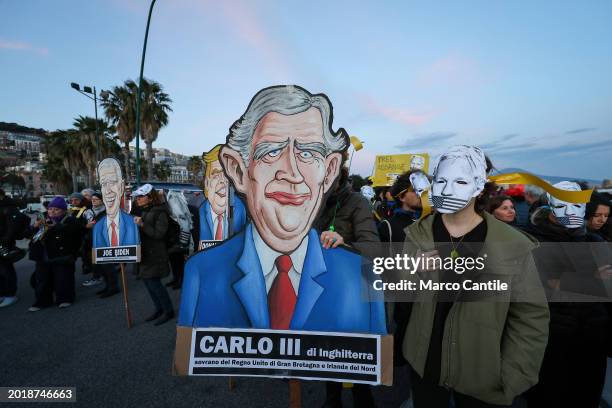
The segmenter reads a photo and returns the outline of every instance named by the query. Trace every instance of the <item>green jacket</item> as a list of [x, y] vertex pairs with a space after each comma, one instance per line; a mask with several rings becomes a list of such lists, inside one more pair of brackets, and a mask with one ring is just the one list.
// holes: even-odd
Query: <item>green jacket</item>
[[[527, 390], [538, 382], [538, 376], [548, 339], [549, 311], [531, 252], [536, 246], [526, 235], [485, 213], [484, 218], [487, 225], [487, 235], [480, 255], [487, 254], [484, 270], [479, 273], [479, 280], [499, 279], [510, 284], [511, 290], [502, 293], [496, 292], [495, 299], [480, 299], [476, 301], [458, 301], [454, 303], [446, 319], [442, 347], [440, 385], [492, 404], [510, 405], [514, 398]], [[436, 294], [426, 293], [414, 304], [402, 348], [404, 356], [418, 374], [423, 377], [436, 307]], [[430, 251], [434, 249], [432, 226], [434, 216], [428, 216], [407, 227], [404, 253], [414, 256], [417, 250]], [[438, 279], [437, 272], [420, 272], [420, 278]]]

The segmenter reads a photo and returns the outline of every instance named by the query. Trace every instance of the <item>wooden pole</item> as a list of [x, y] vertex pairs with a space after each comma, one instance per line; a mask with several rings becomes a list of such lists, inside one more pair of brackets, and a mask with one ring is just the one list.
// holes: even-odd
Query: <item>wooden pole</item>
[[300, 380], [294, 379], [289, 379], [289, 408], [301, 408], [301, 384]]
[[235, 387], [235, 382], [234, 377], [228, 377], [228, 379], [229, 391], [233, 391]]
[[126, 277], [125, 272], [125, 267], [123, 263], [121, 263], [120, 266], [121, 275], [123, 291], [123, 296], [125, 309], [128, 328], [132, 328], [132, 321], [131, 314], [129, 306], [128, 297], [128, 290]]

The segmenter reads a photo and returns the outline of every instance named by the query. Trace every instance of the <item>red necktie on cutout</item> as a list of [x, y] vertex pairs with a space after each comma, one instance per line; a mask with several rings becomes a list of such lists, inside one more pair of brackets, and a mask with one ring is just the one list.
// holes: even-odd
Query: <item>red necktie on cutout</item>
[[221, 215], [216, 216], [218, 221], [214, 239], [217, 240], [223, 240], [223, 215], [219, 214]]
[[112, 222], [111, 223], [111, 227], [112, 231], [111, 232], [111, 246], [118, 246], [118, 239], [116, 231], [116, 225], [114, 221]]
[[275, 262], [278, 273], [272, 285], [268, 294], [268, 304], [270, 316], [270, 327], [273, 329], [289, 329], [290, 324], [293, 314], [296, 302], [296, 295], [288, 274], [292, 266], [291, 258], [287, 255], [280, 255]]

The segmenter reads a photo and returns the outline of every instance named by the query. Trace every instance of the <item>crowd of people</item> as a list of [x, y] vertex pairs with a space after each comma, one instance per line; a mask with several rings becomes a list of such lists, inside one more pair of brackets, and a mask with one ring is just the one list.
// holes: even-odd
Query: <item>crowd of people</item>
[[[414, 170], [400, 175], [390, 187], [362, 188], [360, 193], [352, 188], [348, 170], [345, 166], [315, 223], [323, 247], [351, 246], [367, 257], [377, 256], [375, 242], [399, 242], [410, 255], [430, 257], [476, 256], [487, 249], [495, 260], [487, 273], [525, 284], [531, 298], [513, 302], [464, 301], [459, 292], [452, 299], [432, 298], [425, 302], [399, 302], [386, 304], [389, 331], [395, 336], [395, 363], [410, 374], [411, 404], [417, 408], [448, 407], [452, 400], [455, 407], [509, 407], [520, 397], [531, 407], [563, 406], [598, 407], [606, 376], [606, 359], [611, 354], [612, 330], [610, 303], [603, 302], [612, 279], [612, 257], [608, 243], [612, 241], [612, 227], [609, 219], [612, 195], [594, 191], [588, 204], [563, 201], [533, 185], [498, 186], [487, 180], [493, 165], [477, 148], [467, 146], [445, 153], [430, 176], [432, 212], [422, 218], [423, 202], [421, 191], [414, 184]], [[75, 303], [75, 261], [82, 258], [82, 273], [90, 275], [82, 286], [105, 285], [96, 294], [105, 299], [120, 293], [117, 264], [92, 264], [92, 228], [106, 213], [101, 193], [90, 188], [70, 195], [70, 206], [63, 197], [53, 198], [45, 212], [22, 233], [29, 239], [29, 258], [36, 263], [31, 281], [36, 301], [29, 309], [30, 313], [55, 305], [63, 309]], [[146, 320], [161, 325], [176, 315], [167, 287], [180, 288], [188, 248], [168, 245], [167, 235], [173, 215], [163, 193], [146, 184], [134, 191], [131, 211], [141, 236], [142, 258], [136, 269], [152, 300], [153, 312]], [[0, 307], [10, 306], [18, 300], [14, 260], [2, 256], [0, 262]], [[19, 210], [0, 190], [0, 244], [9, 250], [15, 247], [17, 232], [10, 225]], [[354, 407], [376, 406], [369, 385], [353, 386]], [[342, 407], [342, 385], [327, 382], [325, 407]], [[562, 291], [591, 296], [590, 301], [558, 300]], [[570, 180], [555, 184], [556, 190], [581, 191], [584, 187]], [[194, 243], [198, 243], [198, 207], [192, 207]], [[462, 278], [459, 274], [441, 273], [437, 278], [448, 283]], [[473, 183], [474, 188], [464, 197], [460, 191]], [[172, 270], [173, 279], [164, 285], [162, 281]], [[598, 251], [587, 245], [568, 245], [600, 243]], [[220, 238], [225, 229], [215, 224]]]
[[[594, 191], [588, 204], [564, 202], [534, 185], [497, 186], [485, 180], [493, 166], [486, 157], [486, 174], [481, 175], [483, 186], [479, 194], [466, 200], [463, 207], [450, 209], [434, 204], [434, 213], [421, 218], [422, 203], [411, 181], [411, 172], [400, 175], [391, 187], [362, 187], [363, 197], [371, 204], [381, 240], [405, 243], [402, 250], [431, 257], [453, 256], [452, 252], [458, 250], [462, 256], [475, 256], [491, 243], [504, 250], [496, 256], [493, 245], [489, 247], [489, 261], [503, 257], [503, 262], [514, 267], [494, 270], [501, 262], [490, 262], [487, 272], [497, 276], [521, 273], [523, 281], [537, 279], [543, 289], [542, 302], [536, 293], [518, 302], [497, 302], [461, 301], [461, 297], [406, 303], [394, 303], [394, 335], [402, 350], [404, 359], [395, 359], [407, 364], [410, 375], [412, 395], [410, 403], [415, 407], [448, 407], [452, 399], [456, 408], [511, 406], [518, 398], [530, 407], [566, 406], [598, 408], [605, 381], [607, 358], [612, 355], [612, 312], [610, 300], [612, 277], [611, 226], [609, 219], [612, 194]], [[473, 151], [465, 154], [456, 152], [442, 157], [432, 176], [432, 190], [440, 184], [451, 190], [453, 181], [474, 179]], [[558, 190], [581, 191], [585, 187], [577, 182], [565, 181], [554, 185]], [[445, 282], [464, 278], [453, 273], [443, 273], [437, 277]], [[451, 162], [465, 162], [448, 174], [445, 164]], [[459, 193], [444, 190], [436, 194], [457, 197]], [[526, 286], [537, 291], [538, 284], [534, 281]]]
[[[102, 286], [95, 294], [101, 299], [109, 298], [120, 293], [119, 264], [97, 263], [92, 262], [93, 227], [107, 214], [101, 192], [88, 188], [70, 195], [67, 200], [62, 196], [57, 196], [45, 205], [45, 212], [40, 214], [25, 226], [23, 232], [18, 235], [14, 220], [20, 212], [15, 203], [0, 190], [0, 229], [2, 233], [1, 246], [10, 249], [16, 248], [16, 238], [25, 238], [29, 239], [28, 258], [35, 263], [30, 282], [35, 294], [35, 301], [27, 310], [33, 313], [52, 306], [63, 308], [71, 307], [76, 299], [76, 287], [77, 259], [81, 258], [81, 272], [88, 277], [80, 284], [85, 287]], [[156, 191], [149, 183], [133, 192], [134, 206], [130, 205], [134, 223], [138, 226], [141, 239], [142, 257], [136, 268], [137, 278], [143, 282], [152, 300], [154, 311], [146, 320], [158, 326], [174, 318], [174, 309], [166, 287], [180, 289], [180, 279], [188, 251], [184, 248], [179, 248], [174, 239], [172, 245], [168, 245], [167, 233], [171, 213], [165, 202], [163, 191]], [[0, 256], [0, 307], [7, 307], [17, 302], [17, 278], [14, 263], [18, 260]], [[169, 275], [172, 267], [175, 278], [164, 285], [161, 280]]]

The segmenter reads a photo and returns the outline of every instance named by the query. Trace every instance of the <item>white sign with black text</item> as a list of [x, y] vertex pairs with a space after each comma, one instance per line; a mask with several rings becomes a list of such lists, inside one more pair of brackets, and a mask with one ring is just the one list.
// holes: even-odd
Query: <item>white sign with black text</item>
[[192, 335], [188, 375], [251, 376], [310, 379], [372, 384], [381, 384], [381, 335], [348, 333], [247, 329], [206, 328], [193, 328]]
[[140, 262], [141, 250], [140, 245], [130, 245], [128, 246], [98, 247], [93, 249], [93, 255], [94, 263], [98, 264], [105, 263], [133, 263]]

